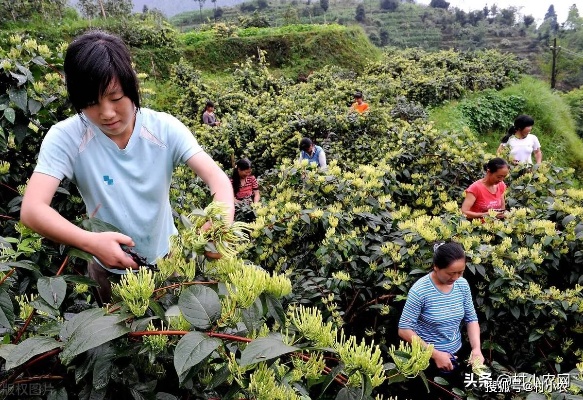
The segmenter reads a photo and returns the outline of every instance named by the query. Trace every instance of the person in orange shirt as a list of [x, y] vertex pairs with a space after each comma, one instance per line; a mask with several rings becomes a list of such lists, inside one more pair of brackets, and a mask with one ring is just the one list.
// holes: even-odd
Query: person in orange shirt
[[356, 112], [361, 113], [361, 114], [369, 109], [369, 105], [363, 100], [363, 94], [360, 92], [356, 92], [354, 95], [354, 102], [351, 106], [351, 110]]

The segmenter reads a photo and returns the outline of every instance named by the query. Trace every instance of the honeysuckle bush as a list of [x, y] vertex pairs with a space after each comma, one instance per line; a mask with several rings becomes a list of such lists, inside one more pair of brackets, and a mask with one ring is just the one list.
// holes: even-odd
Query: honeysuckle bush
[[[274, 175], [266, 177], [267, 200], [255, 207], [254, 244], [248, 251], [248, 257], [275, 271], [286, 271], [294, 283], [293, 295], [298, 301], [319, 306], [329, 321], [343, 322], [348, 330], [358, 335], [368, 336], [386, 346], [397, 344], [396, 324], [404, 298], [411, 284], [427, 271], [431, 263], [434, 243], [441, 240], [456, 240], [463, 244], [468, 256], [466, 277], [471, 283], [482, 326], [485, 353], [490, 362], [520, 371], [539, 374], [571, 371], [581, 360], [583, 352], [577, 344], [581, 334], [583, 301], [581, 271], [583, 251], [582, 191], [571, 186], [572, 172], [546, 163], [531, 167], [515, 167], [507, 181], [509, 185], [507, 197], [509, 212], [503, 221], [490, 216], [482, 220], [466, 220], [459, 211], [465, 187], [453, 172], [447, 172], [440, 199], [427, 201], [424, 194], [436, 192], [436, 185], [422, 174], [408, 176], [411, 183], [400, 183], [404, 178], [389, 161], [396, 159], [390, 153], [375, 166], [359, 165], [355, 171], [342, 169], [335, 161], [324, 171], [303, 163], [284, 162]], [[479, 164], [460, 157], [447, 167], [452, 171], [476, 170], [467, 177], [479, 179]], [[422, 155], [425, 151], [410, 144], [408, 151]], [[432, 135], [426, 130], [416, 143], [426, 145], [421, 139]], [[507, 373], [507, 369], [497, 368], [494, 373]], [[412, 193], [403, 197], [403, 186]], [[404, 168], [416, 168], [412, 165], [400, 164]], [[420, 157], [426, 168], [432, 167]]]
[[[18, 385], [24, 374], [27, 382], [50, 380], [54, 391], [64, 398], [110, 398], [121, 396], [140, 398], [194, 396], [198, 398], [238, 399], [243, 398], [271, 399], [340, 398], [372, 398], [374, 389], [385, 381], [385, 363], [379, 346], [346, 334], [338, 324], [324, 321], [320, 310], [297, 303], [289, 306], [282, 305], [282, 299], [291, 294], [292, 283], [284, 274], [269, 272], [232, 254], [215, 261], [204, 258], [205, 246], [200, 246], [200, 226], [222, 206], [212, 203], [207, 209], [181, 218], [184, 224], [171, 242], [170, 256], [160, 260], [155, 271], [142, 266], [136, 273], [129, 272], [113, 285], [114, 302], [101, 309], [87, 301], [87, 288], [93, 283], [86, 278], [67, 275], [43, 276], [33, 263], [14, 260], [28, 255], [40, 246], [40, 237], [33, 235], [19, 241], [5, 240], [0, 262], [3, 271], [0, 283], [0, 323], [4, 329], [4, 344], [0, 346], [0, 358], [5, 371], [2, 376], [4, 386]], [[19, 308], [13, 308], [8, 294], [17, 291], [21, 279], [20, 270], [34, 269], [37, 279], [31, 292], [15, 297]], [[90, 308], [71, 314], [70, 305], [81, 301]], [[92, 221], [91, 227], [105, 226], [100, 221]], [[232, 239], [221, 227], [225, 241]], [[220, 239], [213, 235], [212, 239], [215, 245]], [[245, 243], [233, 239], [239, 247]]]
[[[500, 89], [516, 81], [524, 67], [514, 56], [494, 52], [460, 53], [452, 51], [429, 53], [418, 50], [401, 50], [391, 49], [382, 61], [370, 64], [362, 71], [355, 72], [333, 66], [312, 72], [305, 82], [296, 82], [274, 75], [269, 69], [263, 52], [259, 50], [258, 55], [234, 66], [232, 80], [228, 83], [214, 84], [203, 80], [199, 72], [185, 62], [178, 63], [171, 75], [171, 82], [179, 91], [176, 111], [197, 133], [197, 138], [225, 168], [231, 167], [234, 159], [246, 156], [253, 160], [255, 170], [261, 173], [280, 164], [283, 159], [297, 157], [297, 144], [302, 136], [310, 136], [320, 145], [327, 138], [333, 141], [343, 138], [337, 146], [345, 149], [343, 156], [352, 151], [358, 154], [365, 153], [371, 148], [377, 150], [368, 158], [373, 161], [381, 151], [375, 145], [377, 139], [394, 129], [399, 129], [406, 121], [414, 123], [417, 118], [423, 120], [424, 113], [417, 109], [405, 118], [399, 109], [405, 101], [422, 106], [434, 105], [446, 100], [456, 99], [474, 90]], [[206, 99], [213, 99], [222, 125], [212, 129], [202, 125], [201, 116]], [[365, 117], [348, 111], [355, 90], [362, 91], [372, 110]], [[362, 143], [361, 136], [372, 135], [376, 139]], [[329, 156], [342, 160], [334, 147]], [[360, 144], [370, 144], [360, 149]]]
[[[0, 356], [4, 361], [3, 383], [18, 383], [23, 373], [40, 380], [51, 365], [57, 395], [80, 393], [79, 398], [122, 396], [190, 396], [213, 398], [358, 398], [383, 394], [402, 394], [401, 388], [420, 383], [405, 376], [422, 375], [426, 352], [400, 344], [395, 328], [405, 296], [413, 282], [429, 269], [435, 240], [460, 240], [468, 254], [468, 277], [480, 317], [487, 364], [495, 375], [511, 371], [551, 373], [583, 370], [581, 340], [582, 193], [571, 181], [573, 172], [545, 162], [531, 168], [514, 167], [508, 181], [508, 216], [503, 222], [487, 216], [483, 222], [468, 221], [458, 212], [466, 186], [482, 176], [482, 163], [491, 157], [469, 132], [438, 132], [417, 107], [457, 98], [473, 90], [498, 89], [514, 81], [522, 69], [514, 58], [492, 52], [468, 54], [449, 52], [391, 51], [385, 60], [357, 73], [331, 66], [314, 72], [301, 84], [273, 75], [261, 55], [238, 65], [229, 85], [208, 82], [185, 60], [175, 66], [171, 80], [181, 90], [172, 113], [191, 126], [206, 149], [226, 170], [237, 157], [250, 156], [261, 179], [262, 203], [250, 206], [256, 215], [250, 242], [240, 257], [210, 261], [195, 253], [206, 248], [186, 223], [172, 242], [172, 256], [158, 262], [159, 272], [143, 271], [119, 281], [114, 291], [116, 303], [105, 310], [97, 308], [78, 260], [65, 259], [65, 248], [56, 248], [16, 222], [25, 177], [30, 175], [43, 133], [55, 122], [68, 116], [62, 81], [49, 74], [61, 69], [62, 54], [17, 37], [1, 52], [2, 155], [2, 230], [0, 270], [0, 323], [5, 331]], [[203, 216], [192, 209], [208, 204], [211, 198], [204, 184], [185, 167], [177, 169], [170, 195], [177, 215]], [[326, 171], [296, 161], [298, 140], [309, 135], [327, 150], [330, 165]], [[65, 185], [53, 205], [74, 222], [81, 217], [81, 200]], [[200, 115], [207, 98], [216, 102], [221, 127], [201, 126]], [[363, 90], [372, 110], [364, 116], [348, 112], [354, 90]], [[416, 105], [405, 115], [399, 111], [405, 101]], [[155, 106], [155, 96], [149, 96], [144, 103]], [[44, 64], [39, 55], [51, 60]]]

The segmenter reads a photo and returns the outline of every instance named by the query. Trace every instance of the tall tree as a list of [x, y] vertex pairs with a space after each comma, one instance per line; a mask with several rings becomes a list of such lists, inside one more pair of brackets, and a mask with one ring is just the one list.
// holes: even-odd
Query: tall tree
[[83, 16], [88, 19], [93, 19], [98, 17], [100, 12], [99, 6], [96, 1], [90, 0], [78, 0], [78, 6]]
[[398, 7], [400, 3], [400, 0], [381, 0], [380, 3], [380, 8], [384, 10], [393, 11], [395, 11]]
[[508, 7], [501, 10], [499, 17], [500, 22], [504, 25], [509, 26], [513, 26], [515, 22], [516, 9], [512, 7]]
[[324, 12], [328, 12], [327, 11], [329, 8], [329, 0], [320, 0], [320, 6]]
[[535, 21], [534, 17], [531, 15], [525, 15], [523, 18], [523, 22], [526, 28], [532, 25]]
[[201, 23], [203, 21], [202, 10], [206, 1], [207, 0], [195, 0], [197, 1], [199, 5], [199, 10]]
[[429, 6], [433, 8], [437, 8], [448, 9], [450, 3], [444, 0], [431, 0]]
[[565, 29], [578, 31], [577, 30], [583, 29], [583, 18], [580, 17], [578, 9], [575, 3], [570, 7], [567, 19], [564, 24], [565, 28]]
[[548, 22], [550, 27], [551, 32], [555, 35], [558, 31], [559, 26], [556, 12], [553, 4], [551, 4], [548, 9], [546, 13], [544, 18], [544, 22]]

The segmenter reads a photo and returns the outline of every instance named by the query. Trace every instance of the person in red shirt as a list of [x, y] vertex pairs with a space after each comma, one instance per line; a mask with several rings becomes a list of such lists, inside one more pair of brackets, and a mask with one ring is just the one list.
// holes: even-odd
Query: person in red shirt
[[462, 204], [461, 209], [462, 213], [469, 219], [477, 218], [481, 218], [489, 214], [489, 210], [494, 210], [498, 211], [497, 218], [504, 219], [506, 184], [502, 181], [509, 175], [509, 167], [506, 161], [501, 158], [494, 158], [484, 165], [485, 177], [471, 184], [465, 192], [466, 196]]
[[245, 158], [238, 160], [233, 171], [231, 182], [233, 186], [233, 190], [235, 195], [235, 203], [245, 202], [246, 203], [255, 203], [259, 202], [260, 196], [258, 183], [255, 177], [251, 173], [251, 163], [248, 159]]

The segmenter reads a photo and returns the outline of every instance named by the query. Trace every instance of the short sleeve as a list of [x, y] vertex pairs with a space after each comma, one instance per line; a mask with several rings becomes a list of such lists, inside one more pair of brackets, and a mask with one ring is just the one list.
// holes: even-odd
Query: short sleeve
[[421, 312], [422, 306], [422, 302], [417, 293], [412, 289], [411, 289], [408, 294], [406, 302], [398, 324], [399, 329], [410, 329], [415, 331], [417, 327], [417, 322], [419, 318]]
[[327, 167], [326, 156], [324, 151], [321, 147], [320, 149], [319, 157], [318, 161], [320, 166], [320, 168], [324, 169]]
[[180, 121], [176, 118], [168, 114], [163, 114], [166, 115], [165, 121], [167, 126], [169, 141], [173, 155], [174, 164], [177, 165], [181, 163], [185, 163], [194, 155], [204, 150], [201, 148], [192, 132]]
[[466, 194], [469, 193], [473, 194], [477, 199], [479, 196], [479, 191], [475, 184], [474, 183], [470, 185], [465, 191]]
[[540, 143], [537, 137], [538, 136], [532, 135], [533, 141], [533, 150], [539, 150], [541, 147]]
[[52, 126], [42, 142], [36, 166], [34, 172], [36, 172], [51, 176], [59, 180], [63, 180], [64, 178], [73, 179], [74, 162], [77, 145], [66, 133]]
[[463, 290], [463, 294], [464, 316], [464, 322], [469, 323], [475, 321], [479, 321], [474, 307], [470, 289], [468, 284], [464, 281]]
[[256, 176], [250, 176], [251, 180], [251, 186], [253, 191], [255, 191], [259, 189], [258, 183], [256, 178], [254, 177]]

